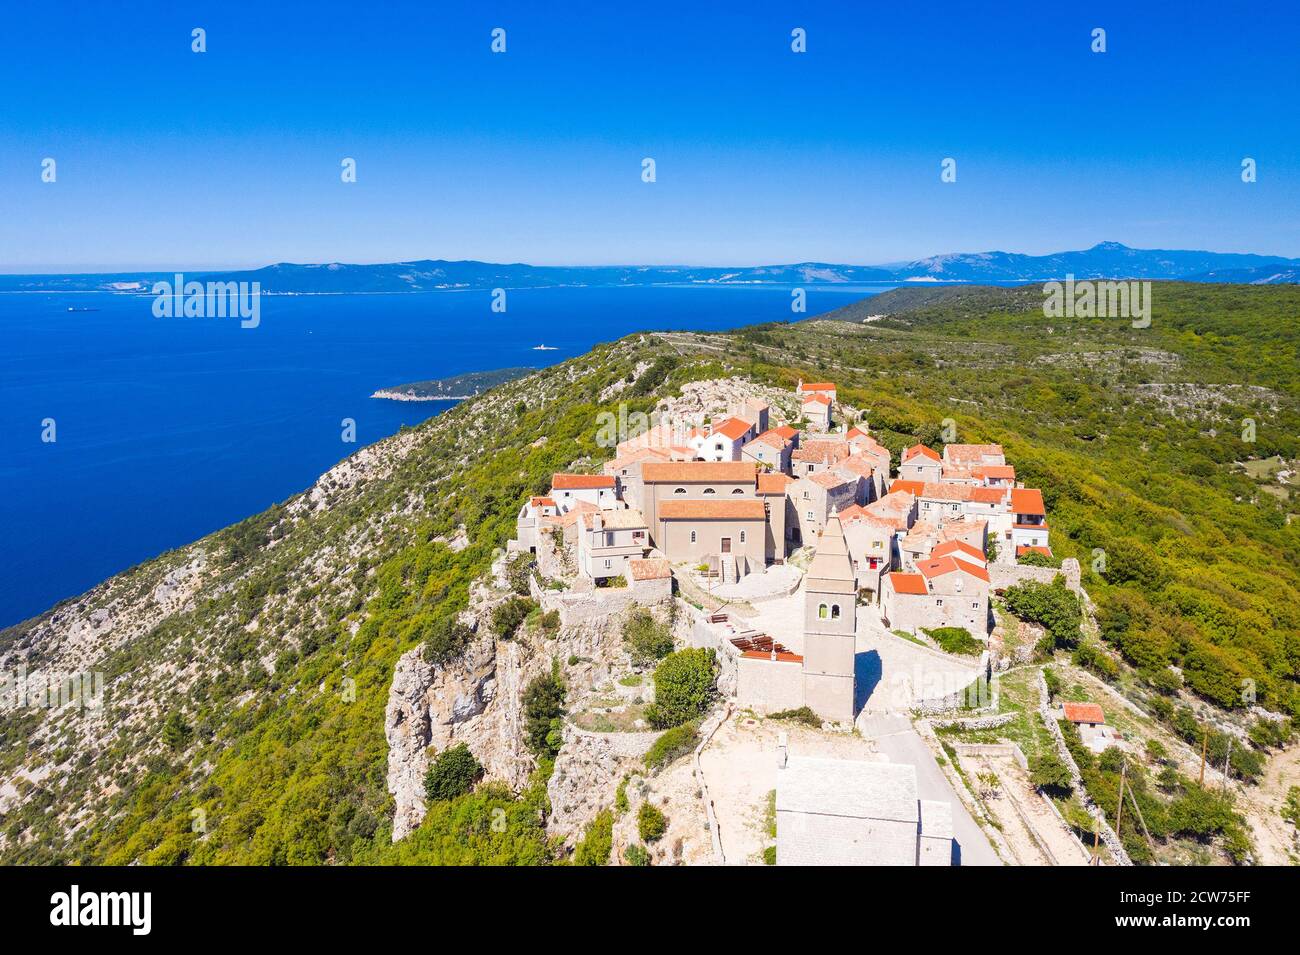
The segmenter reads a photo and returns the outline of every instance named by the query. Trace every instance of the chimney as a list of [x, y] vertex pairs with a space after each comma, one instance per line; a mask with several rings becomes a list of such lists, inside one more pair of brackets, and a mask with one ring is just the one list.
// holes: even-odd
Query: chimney
[[778, 757], [778, 769], [784, 769], [787, 767], [788, 757], [788, 737], [786, 732], [780, 732], [778, 739], [777, 747]]

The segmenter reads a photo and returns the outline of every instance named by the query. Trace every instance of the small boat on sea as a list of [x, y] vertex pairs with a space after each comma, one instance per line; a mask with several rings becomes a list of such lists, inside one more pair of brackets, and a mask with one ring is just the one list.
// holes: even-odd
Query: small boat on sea
[[538, 344], [540, 345], [534, 346], [533, 350], [542, 351], [549, 351], [558, 350], [557, 346], [548, 346], [544, 344]]

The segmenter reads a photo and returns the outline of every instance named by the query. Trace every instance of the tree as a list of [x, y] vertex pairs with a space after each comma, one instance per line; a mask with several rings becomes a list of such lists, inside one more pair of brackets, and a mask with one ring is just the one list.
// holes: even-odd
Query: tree
[[576, 846], [572, 864], [580, 866], [602, 866], [608, 864], [612, 848], [613, 814], [606, 808], [598, 813], [594, 819], [585, 827], [583, 839]]
[[647, 800], [642, 803], [638, 811], [637, 823], [639, 836], [644, 842], [651, 843], [657, 841], [665, 834], [667, 827], [667, 819], [663, 812], [653, 805]]
[[179, 711], [173, 711], [163, 723], [161, 734], [162, 741], [168, 748], [174, 751], [179, 751], [185, 748], [192, 736], [192, 729]]
[[631, 657], [634, 664], [639, 666], [662, 658], [673, 651], [673, 639], [666, 624], [660, 623], [646, 608], [636, 608], [625, 620], [622, 631], [623, 642]]
[[1030, 779], [1034, 785], [1043, 789], [1060, 793], [1068, 792], [1073, 786], [1070, 771], [1056, 753], [1049, 753], [1038, 754], [1030, 760]]
[[520, 552], [508, 560], [505, 567], [507, 581], [514, 593], [520, 596], [527, 597], [530, 593], [529, 583], [531, 578], [534, 561], [533, 556], [527, 552]]
[[433, 801], [450, 800], [469, 792], [483, 772], [483, 768], [464, 743], [460, 743], [437, 755], [427, 771], [424, 780], [426, 796]]
[[1021, 619], [1032, 621], [1044, 626], [1056, 647], [1071, 648], [1078, 644], [1080, 636], [1079, 629], [1082, 619], [1082, 613], [1078, 597], [1068, 588], [1062, 576], [1058, 575], [1050, 585], [1035, 581], [1027, 581], [1008, 588], [1004, 596], [1008, 610]]
[[648, 851], [642, 846], [638, 844], [634, 844], [627, 847], [624, 851], [624, 860], [630, 866], [642, 867], [651, 865], [651, 859]]
[[412, 619], [405, 632], [407, 638], [419, 641], [422, 645], [423, 660], [431, 664], [443, 664], [459, 655], [473, 637], [473, 630], [459, 620], [458, 616], [449, 614], [437, 615], [430, 612], [422, 612]]
[[510, 639], [533, 610], [537, 608], [537, 604], [529, 598], [517, 596], [512, 596], [495, 608], [492, 614], [492, 620], [493, 628], [502, 639]]
[[657, 728], [675, 727], [703, 716], [712, 702], [715, 694], [715, 654], [712, 649], [688, 648], [669, 654], [660, 664], [654, 673], [655, 691], [655, 702], [647, 708], [646, 715], [650, 723]]
[[552, 674], [537, 677], [528, 684], [523, 697], [526, 740], [531, 751], [540, 756], [555, 756], [560, 749], [562, 721], [566, 688], [553, 667]]

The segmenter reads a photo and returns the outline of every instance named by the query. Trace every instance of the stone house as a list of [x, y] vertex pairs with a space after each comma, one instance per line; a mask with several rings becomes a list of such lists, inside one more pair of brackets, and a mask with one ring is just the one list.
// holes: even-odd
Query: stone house
[[577, 564], [581, 575], [598, 582], [614, 577], [626, 576], [630, 559], [642, 559], [649, 546], [648, 526], [641, 512], [635, 509], [624, 508], [580, 513], [577, 520]]
[[641, 507], [643, 490], [641, 467], [647, 461], [656, 461], [663, 462], [671, 460], [669, 452], [663, 449], [650, 447], [632, 449], [605, 463], [602, 469], [603, 473], [615, 477], [618, 482], [622, 498], [632, 506]]
[[926, 445], [918, 444], [904, 450], [901, 455], [898, 476], [899, 480], [920, 482], [922, 483], [939, 481], [942, 470], [941, 457]]
[[520, 549], [535, 553], [537, 545], [539, 532], [543, 527], [546, 519], [555, 518], [558, 514], [558, 507], [553, 499], [543, 496], [532, 496], [521, 508], [517, 516], [515, 538], [518, 542]]
[[794, 449], [794, 443], [775, 430], [768, 430], [758, 435], [743, 446], [741, 450], [741, 460], [752, 461], [762, 469], [785, 474], [790, 473], [791, 455]]
[[923, 630], [945, 627], [962, 627], [978, 638], [986, 638], [988, 631], [989, 607], [988, 601], [989, 579], [987, 569], [955, 555], [921, 560], [915, 573], [896, 571], [885, 575], [881, 587], [881, 614], [886, 628], [916, 634]]
[[792, 543], [797, 546], [816, 539], [832, 513], [854, 506], [859, 487], [857, 481], [848, 481], [832, 470], [826, 470], [799, 477], [787, 486], [786, 493], [790, 506], [786, 514], [790, 521], [787, 532]]
[[1102, 706], [1092, 703], [1063, 702], [1058, 713], [1058, 718], [1066, 720], [1075, 725], [1084, 744], [1091, 751], [1099, 754], [1111, 746], [1122, 746], [1122, 738], [1118, 732], [1106, 723]]
[[715, 499], [686, 499], [661, 501], [658, 510], [658, 535], [655, 539], [656, 546], [670, 561], [706, 564], [727, 583], [752, 572], [762, 570], [766, 563], [766, 537], [767, 515], [765, 503], [755, 497], [723, 498]]
[[728, 462], [741, 460], [741, 450], [755, 435], [754, 425], [738, 417], [731, 417], [705, 431], [699, 431], [690, 438], [691, 445], [695, 450], [695, 457], [699, 460], [710, 462]]
[[814, 438], [803, 441], [791, 454], [791, 475], [797, 478], [821, 471], [829, 470], [851, 455], [851, 446], [847, 441], [837, 438]]
[[837, 399], [837, 389], [835, 383], [827, 382], [805, 383], [801, 379], [796, 386], [796, 393], [802, 401], [807, 396], [816, 394], [824, 396], [833, 402]]
[[767, 515], [767, 525], [765, 531], [765, 546], [767, 563], [783, 562], [787, 554], [787, 523], [789, 515], [789, 504], [786, 491], [791, 481], [790, 476], [777, 472], [757, 474], [757, 496], [764, 502]]
[[873, 761], [788, 756], [784, 742], [779, 746], [776, 794], [777, 865], [803, 866], [951, 866], [953, 853], [952, 809], [950, 803], [919, 799], [916, 769], [910, 764]]
[[672, 575], [669, 561], [661, 558], [649, 559], [630, 558], [627, 563], [626, 578], [637, 602], [643, 604], [652, 604], [669, 600], [672, 596]]
[[1017, 556], [1030, 548], [1046, 550], [1050, 557], [1049, 532], [1041, 490], [1016, 488], [1010, 491], [1009, 511], [1011, 515], [1010, 528], [1010, 542]]
[[553, 477], [549, 496], [555, 503], [561, 515], [570, 511], [577, 502], [582, 501], [602, 509], [616, 507], [619, 503], [617, 478], [611, 475], [603, 475], [555, 473]]
[[833, 400], [822, 393], [807, 394], [802, 398], [800, 408], [802, 416], [807, 423], [810, 430], [821, 431], [829, 431], [833, 424], [832, 411]]
[[658, 544], [658, 510], [661, 502], [668, 500], [715, 500], [725, 498], [756, 497], [757, 466], [751, 462], [645, 462], [642, 466], [642, 481], [644, 488], [642, 508], [650, 529], [652, 538]]
[[853, 562], [857, 589], [870, 591], [874, 602], [879, 602], [881, 578], [893, 568], [896, 530], [893, 522], [886, 518], [876, 515], [859, 505], [839, 513], [849, 554]]

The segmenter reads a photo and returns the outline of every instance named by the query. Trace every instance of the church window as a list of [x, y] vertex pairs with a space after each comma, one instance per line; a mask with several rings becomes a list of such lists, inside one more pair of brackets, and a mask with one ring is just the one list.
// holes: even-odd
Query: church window
[[818, 615], [819, 619], [826, 619], [828, 616], [828, 606], [824, 603], [819, 605], [818, 611]]
[[840, 606], [836, 604], [831, 606], [831, 619], [838, 619], [841, 613]]
[[711, 487], [704, 489], [703, 494], [707, 495], [711, 495], [716, 493], [716, 489]]
[[693, 545], [697, 540], [697, 532], [693, 530], [690, 533], [690, 541]]
[[735, 488], [731, 493], [734, 495], [740, 495], [744, 493], [744, 488]]
[[684, 487], [679, 487], [674, 489], [673, 493], [676, 495], [685, 495], [687, 492]]
[[746, 531], [742, 529], [740, 532], [739, 537], [740, 543], [742, 544], [746, 543]]

